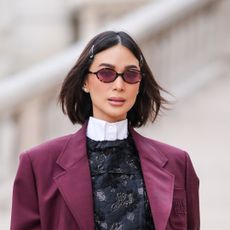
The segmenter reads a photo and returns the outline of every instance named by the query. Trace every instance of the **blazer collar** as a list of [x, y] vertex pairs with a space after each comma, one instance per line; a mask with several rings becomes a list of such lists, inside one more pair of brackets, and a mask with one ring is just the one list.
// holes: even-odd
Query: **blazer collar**
[[[72, 135], [68, 142], [66, 144], [62, 152], [59, 156], [57, 160], [57, 164], [61, 166], [62, 168], [66, 169], [72, 166], [83, 158], [87, 156], [86, 141], [86, 131], [88, 123], [89, 122], [85, 122], [81, 128], [81, 129], [76, 132], [76, 133]], [[152, 140], [145, 137], [144, 137], [137, 132], [135, 131], [133, 127], [129, 126], [129, 131], [134, 140], [136, 147], [140, 147], [139, 148], [144, 154], [145, 152], [144, 156], [147, 160], [148, 159], [159, 167], [163, 167], [167, 164], [168, 160], [168, 158], [152, 144]], [[76, 155], [76, 151], [77, 149], [77, 153]], [[154, 154], [150, 153], [154, 152]]]
[[139, 134], [132, 128], [129, 129], [136, 145], [139, 155], [142, 169], [147, 193], [156, 230], [165, 230], [167, 225], [168, 220], [171, 212], [173, 196], [174, 184], [175, 176], [169, 172], [164, 168], [167, 164], [168, 160], [164, 154], [158, 149], [154, 141], [144, 137]]
[[[93, 196], [90, 171], [87, 154], [86, 141], [86, 133], [87, 121], [79, 131], [72, 136], [67, 143], [62, 152], [57, 160], [57, 164], [65, 170], [54, 178], [55, 181], [66, 203], [80, 228], [83, 230], [93, 230], [94, 228]], [[164, 154], [157, 148], [153, 141], [140, 135], [131, 127], [128, 128], [133, 138], [140, 157], [140, 160], [144, 179], [156, 230], [165, 230], [166, 228], [172, 205], [174, 182], [174, 176], [164, 168], [167, 164], [168, 160]]]

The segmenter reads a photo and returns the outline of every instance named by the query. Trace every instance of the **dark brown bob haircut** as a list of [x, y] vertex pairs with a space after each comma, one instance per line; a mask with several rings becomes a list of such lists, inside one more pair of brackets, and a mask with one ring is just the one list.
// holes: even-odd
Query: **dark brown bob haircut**
[[89, 41], [76, 63], [66, 77], [62, 85], [59, 97], [59, 101], [65, 115], [66, 113], [73, 124], [77, 123], [82, 124], [89, 119], [89, 117], [93, 115], [91, 98], [89, 93], [85, 93], [82, 89], [95, 55], [100, 52], [116, 45], [120, 44], [129, 49], [139, 61], [140, 68], [142, 75], [139, 92], [134, 105], [128, 112], [127, 117], [129, 124], [134, 127], [139, 127], [145, 124], [149, 120], [154, 122], [161, 108], [167, 102], [161, 95], [161, 91], [164, 91], [157, 83], [143, 55], [141, 50], [134, 40], [125, 32], [106, 31], [97, 35]]

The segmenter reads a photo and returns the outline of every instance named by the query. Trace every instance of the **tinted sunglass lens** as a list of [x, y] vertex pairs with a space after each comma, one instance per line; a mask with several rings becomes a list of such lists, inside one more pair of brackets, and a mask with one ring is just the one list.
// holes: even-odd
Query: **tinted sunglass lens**
[[112, 70], [108, 69], [103, 69], [98, 72], [98, 77], [100, 81], [105, 82], [110, 82], [114, 81], [114, 80], [116, 76], [116, 72]]
[[124, 78], [126, 82], [133, 84], [139, 82], [141, 80], [141, 76], [140, 72], [134, 71], [126, 71], [124, 74]]

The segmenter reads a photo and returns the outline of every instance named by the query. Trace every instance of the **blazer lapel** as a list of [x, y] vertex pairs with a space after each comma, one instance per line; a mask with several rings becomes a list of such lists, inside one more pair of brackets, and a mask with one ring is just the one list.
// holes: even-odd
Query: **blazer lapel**
[[167, 162], [167, 158], [158, 150], [154, 146], [152, 141], [150, 144], [150, 141], [139, 134], [130, 127], [130, 131], [136, 145], [136, 147], [139, 153], [144, 179], [147, 193], [150, 204], [151, 210], [153, 217], [156, 230], [165, 230], [167, 225], [168, 219], [171, 211], [173, 195], [174, 185], [174, 176], [163, 168]]
[[92, 190], [91, 179], [86, 147], [86, 124], [75, 134], [74, 134], [67, 144], [64, 150], [56, 162], [65, 170], [54, 178], [59, 189], [65, 201], [81, 230], [94, 230], [94, 222]]
[[[71, 138], [57, 160], [57, 164], [61, 166], [64, 170], [58, 175], [54, 179], [65, 201], [81, 230], [94, 230], [93, 200], [91, 179], [86, 147], [86, 128], [87, 124], [83, 124], [85, 125], [75, 134]], [[146, 188], [156, 230], [165, 230], [166, 228], [172, 205], [173, 192], [174, 186], [174, 175], [173, 175], [163, 168], [167, 163], [167, 158], [159, 151], [155, 148], [152, 142], [140, 135], [132, 128], [129, 129], [135, 142], [140, 158]]]

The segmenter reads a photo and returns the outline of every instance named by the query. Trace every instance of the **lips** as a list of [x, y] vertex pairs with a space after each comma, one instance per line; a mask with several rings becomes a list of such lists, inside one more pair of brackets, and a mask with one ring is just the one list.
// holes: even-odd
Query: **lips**
[[119, 102], [123, 102], [126, 100], [124, 98], [116, 97], [112, 97], [107, 100], [112, 101]]
[[118, 97], [110, 97], [108, 100], [110, 104], [119, 106], [124, 104], [125, 100], [124, 98]]

